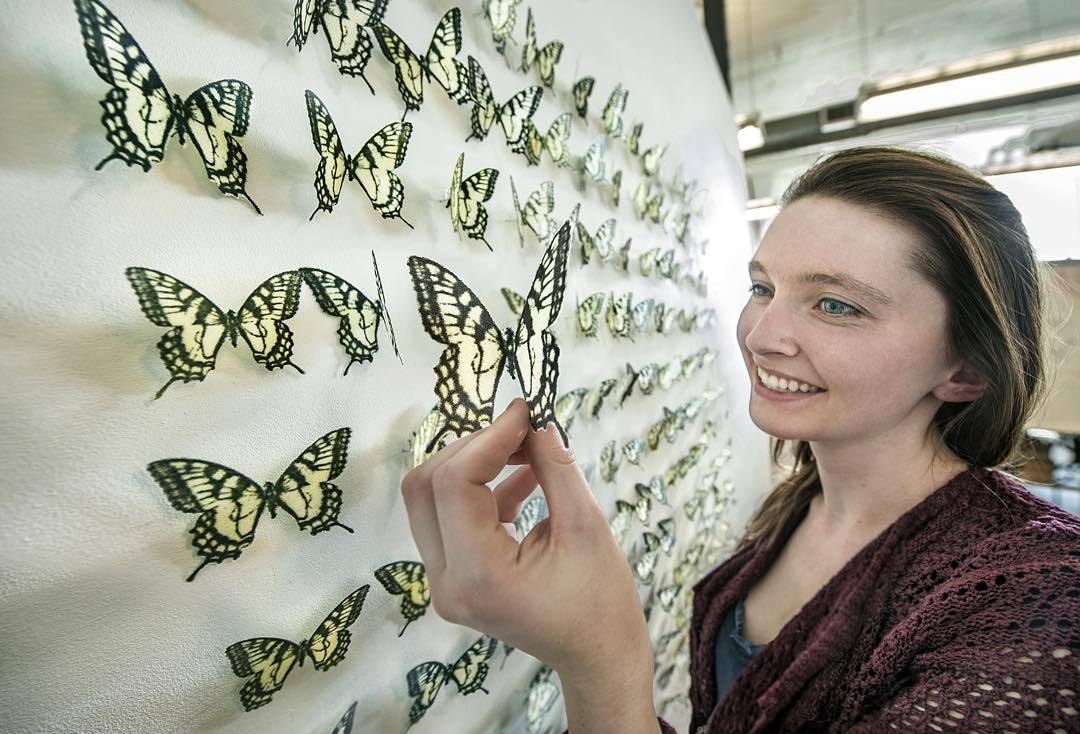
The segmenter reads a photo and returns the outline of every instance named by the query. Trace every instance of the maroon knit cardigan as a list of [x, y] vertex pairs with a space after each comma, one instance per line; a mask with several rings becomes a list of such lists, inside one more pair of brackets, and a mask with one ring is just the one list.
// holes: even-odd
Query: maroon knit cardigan
[[[734, 734], [744, 732], [968, 732], [973, 731], [1080, 732], [1080, 519], [1038, 498], [1006, 474], [981, 468], [968, 468], [903, 515], [851, 559], [747, 665], [718, 706], [715, 700], [715, 640], [725, 612], [767, 571], [783, 544], [766, 553], [747, 548], [730, 558], [695, 585], [690, 633], [692, 734]], [[661, 720], [663, 734], [675, 734], [674, 729]]]

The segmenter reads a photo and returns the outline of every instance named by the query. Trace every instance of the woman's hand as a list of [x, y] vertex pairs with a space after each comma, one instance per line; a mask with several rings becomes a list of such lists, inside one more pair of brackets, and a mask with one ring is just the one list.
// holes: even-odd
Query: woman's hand
[[[413, 536], [427, 571], [433, 608], [445, 620], [483, 631], [547, 663], [559, 673], [573, 731], [657, 732], [652, 696], [652, 654], [648, 633], [629, 565], [614, 540], [607, 521], [555, 426], [532, 432], [525, 402], [518, 398], [492, 424], [449, 445], [404, 476], [401, 487]], [[519, 544], [506, 526], [539, 483], [549, 506], [549, 514]], [[507, 465], [521, 465], [493, 490], [487, 486]]]

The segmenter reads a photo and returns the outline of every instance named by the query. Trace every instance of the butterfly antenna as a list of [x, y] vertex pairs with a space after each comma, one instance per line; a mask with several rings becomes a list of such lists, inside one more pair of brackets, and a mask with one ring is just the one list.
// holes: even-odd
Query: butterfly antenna
[[207, 565], [211, 562], [210, 559], [206, 559], [185, 579], [187, 583], [188, 582], [192, 582], [195, 578], [198, 573]]
[[173, 377], [163, 385], [155, 394], [153, 398], [155, 400], [159, 399], [164, 393], [170, 385], [177, 381], [177, 380], [181, 378]]

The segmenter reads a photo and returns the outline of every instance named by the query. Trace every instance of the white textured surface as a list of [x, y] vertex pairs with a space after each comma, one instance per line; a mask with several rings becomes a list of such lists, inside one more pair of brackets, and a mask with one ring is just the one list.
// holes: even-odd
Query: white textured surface
[[[423, 659], [453, 660], [476, 636], [427, 614], [398, 639], [398, 600], [381, 591], [371, 572], [384, 562], [417, 557], [398, 490], [408, 435], [433, 401], [431, 370], [440, 349], [421, 329], [404, 260], [413, 253], [434, 257], [464, 277], [500, 319], [509, 319], [497, 286], [526, 291], [540, 251], [535, 242], [519, 252], [511, 218], [508, 172], [523, 191], [553, 177], [559, 218], [577, 201], [570, 174], [544, 166], [526, 170], [497, 134], [466, 146], [467, 113], [430, 86], [402, 169], [408, 217], [417, 231], [377, 216], [356, 184], [347, 182], [338, 209], [309, 223], [315, 162], [302, 94], [309, 87], [326, 102], [350, 151], [402, 110], [389, 68], [376, 49], [367, 74], [379, 95], [371, 97], [362, 81], [339, 77], [319, 36], [299, 55], [284, 43], [291, 31], [292, 1], [114, 0], [109, 5], [137, 39], [171, 90], [184, 96], [211, 79], [238, 77], [254, 87], [251, 128], [242, 143], [249, 156], [248, 190], [267, 216], [215, 191], [192, 148], [171, 141], [165, 159], [147, 174], [114, 161], [97, 173], [92, 167], [108, 153], [97, 103], [107, 90], [86, 62], [73, 6], [61, 0], [27, 3], [4, 0], [0, 39], [0, 196], [4, 203], [0, 275], [2, 452], [0, 602], [0, 730], [7, 732], [324, 732], [358, 698], [355, 732], [400, 732], [408, 706], [404, 673]], [[765, 486], [764, 443], [745, 415], [746, 380], [733, 339], [748, 253], [742, 221], [742, 178], [729, 105], [691, 3], [551, 0], [536, 10], [540, 43], [558, 36], [568, 44], [556, 76], [565, 93], [557, 103], [547, 93], [536, 118], [544, 128], [569, 103], [565, 88], [585, 72], [598, 77], [591, 107], [598, 112], [616, 80], [630, 88], [629, 119], [646, 121], [643, 143], [671, 140], [665, 172], [679, 159], [710, 188], [711, 295], [721, 314], [710, 334], [583, 344], [572, 326], [574, 296], [616, 286], [677, 303], [692, 298], [670, 285], [572, 265], [559, 337], [563, 348], [561, 389], [593, 385], [629, 359], [638, 365], [710, 344], [722, 351], [712, 383], [726, 382], [736, 452], [729, 475], [750, 500]], [[297, 339], [294, 360], [308, 372], [264, 371], [244, 348], [223, 347], [216, 368], [203, 383], [174, 384], [159, 402], [148, 400], [167, 376], [154, 348], [161, 332], [143, 317], [122, 272], [130, 264], [162, 270], [189, 283], [224, 308], [236, 308], [256, 285], [273, 273], [307, 264], [335, 272], [375, 297], [369, 250], [377, 251], [405, 366], [394, 358], [384, 331], [374, 364], [354, 366], [347, 377], [333, 322], [305, 291], [292, 327]], [[267, 482], [316, 437], [341, 425], [353, 428], [341, 519], [357, 532], [299, 533], [288, 517], [263, 518], [253, 543], [238, 560], [207, 566], [192, 585], [182, 580], [196, 563], [187, 532], [195, 517], [174, 511], [143, 468], [149, 461], [178, 455], [213, 460]], [[269, 706], [245, 714], [223, 649], [252, 635], [305, 638], [336, 603], [363, 582], [373, 585], [345, 661], [328, 672], [297, 668]], [[489, 732], [516, 716], [536, 663], [518, 652], [499, 671], [500, 652], [485, 695], [464, 698], [448, 687], [414, 732]], [[477, 242], [458, 242], [441, 203], [454, 160], [464, 148], [467, 172], [492, 164], [504, 173], [490, 207], [492, 256]], [[574, 436], [578, 455], [594, 458], [609, 435], [625, 440], [706, 385], [702, 376], [665, 394], [642, 397]], [[500, 100], [525, 84], [495, 56], [476, 2], [463, 6], [465, 50], [480, 59]], [[423, 46], [448, 2], [392, 0], [386, 19], [414, 48]], [[627, 170], [619, 233], [634, 233], [635, 253], [663, 235], [634, 221], [628, 202], [637, 178]], [[610, 211], [594, 191], [584, 196], [583, 219], [594, 229]], [[606, 507], [633, 490], [596, 487]], [[592, 138], [576, 122], [570, 148], [580, 152]], [[651, 457], [648, 474], [662, 469], [675, 453]], [[498, 406], [514, 396], [516, 384], [505, 379]]]

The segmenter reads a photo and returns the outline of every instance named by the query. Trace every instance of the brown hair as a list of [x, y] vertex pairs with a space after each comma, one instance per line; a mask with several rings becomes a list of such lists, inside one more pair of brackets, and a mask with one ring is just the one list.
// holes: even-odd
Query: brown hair
[[[1025, 426], [1046, 391], [1043, 302], [1040, 268], [1020, 215], [1010, 200], [977, 174], [944, 157], [892, 147], [856, 147], [822, 158], [790, 185], [781, 199], [782, 206], [808, 196], [828, 197], [859, 205], [911, 228], [920, 239], [908, 265], [934, 285], [947, 300], [946, 338], [950, 355], [968, 360], [968, 366], [988, 381], [988, 388], [981, 398], [965, 403], [942, 403], [929, 427], [931, 439], [973, 466], [1010, 468], [1018, 456]], [[769, 549], [804, 516], [810, 502], [821, 487], [814, 455], [808, 441], [796, 441], [790, 450], [794, 461], [789, 475], [770, 492], [751, 519], [736, 551], [759, 542]], [[772, 457], [778, 465], [784, 453], [785, 440], [773, 439]]]

